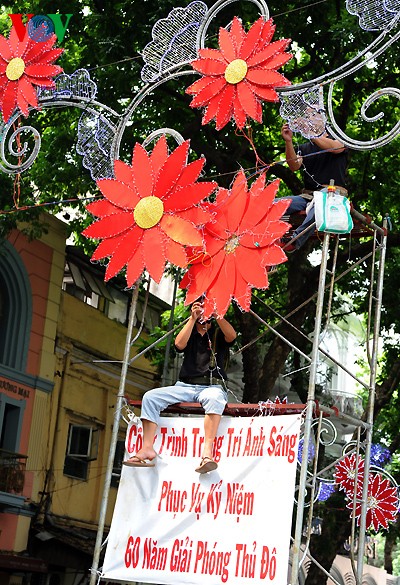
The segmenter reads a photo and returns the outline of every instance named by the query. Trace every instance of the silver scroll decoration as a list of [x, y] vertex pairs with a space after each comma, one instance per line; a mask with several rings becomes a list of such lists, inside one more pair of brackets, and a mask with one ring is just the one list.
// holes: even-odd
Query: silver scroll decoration
[[[347, 135], [337, 123], [333, 109], [333, 94], [336, 83], [340, 80], [353, 75], [360, 69], [380, 56], [390, 46], [398, 40], [400, 33], [398, 25], [400, 18], [400, 0], [346, 0], [346, 6], [349, 13], [358, 17], [361, 28], [368, 31], [382, 31], [377, 38], [354, 58], [337, 69], [321, 77], [291, 86], [276, 89], [280, 96], [280, 113], [294, 132], [300, 132], [305, 138], [314, 138], [322, 135], [321, 126], [325, 119], [324, 131], [328, 127], [330, 135], [339, 140], [348, 147], [357, 150], [372, 150], [387, 144], [397, 137], [400, 132], [400, 121], [396, 122], [390, 130], [382, 136], [368, 140], [358, 140]], [[400, 100], [400, 89], [389, 87], [375, 92], [367, 98], [361, 107], [360, 116], [363, 121], [370, 123], [376, 122], [384, 117], [384, 111], [372, 116], [368, 116], [368, 110], [372, 104], [384, 97], [391, 97]], [[323, 91], [327, 86], [326, 107], [325, 109]]]

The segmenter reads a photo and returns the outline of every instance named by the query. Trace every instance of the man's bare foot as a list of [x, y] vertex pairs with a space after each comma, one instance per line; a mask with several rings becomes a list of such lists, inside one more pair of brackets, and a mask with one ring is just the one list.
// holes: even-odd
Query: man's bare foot
[[147, 450], [142, 448], [140, 451], [123, 462], [123, 465], [131, 467], [154, 467], [155, 463], [152, 463], [153, 459], [158, 455], [155, 451], [151, 449]]
[[149, 449], [141, 448], [135, 455], [139, 458], [143, 460], [146, 460], [151, 461], [156, 458], [157, 454], [154, 449]]

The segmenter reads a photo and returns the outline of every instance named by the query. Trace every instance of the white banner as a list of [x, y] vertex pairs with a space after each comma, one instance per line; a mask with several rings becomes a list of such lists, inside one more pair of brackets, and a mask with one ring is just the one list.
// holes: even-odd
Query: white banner
[[[244, 584], [272, 583], [283, 585], [287, 583], [291, 523], [293, 507], [300, 421], [299, 415], [222, 418], [213, 455], [218, 464], [218, 470], [201, 475], [194, 471], [201, 458], [203, 434], [203, 417], [164, 417], [156, 435], [155, 449], [159, 454], [154, 468], [123, 468], [103, 568], [103, 577], [112, 580], [165, 584], [215, 585], [219, 583]], [[129, 454], [135, 453], [141, 446], [142, 432], [141, 426], [129, 425], [126, 445]]]

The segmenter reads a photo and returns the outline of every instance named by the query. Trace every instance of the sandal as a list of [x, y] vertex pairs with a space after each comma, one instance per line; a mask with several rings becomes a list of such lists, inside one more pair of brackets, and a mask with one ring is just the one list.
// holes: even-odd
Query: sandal
[[122, 464], [129, 467], [153, 467], [156, 465], [149, 460], [148, 461], [144, 459], [143, 459], [136, 455], [135, 455], [130, 458], [124, 461], [123, 462]]
[[201, 474], [202, 474], [215, 470], [218, 466], [216, 462], [210, 457], [205, 456], [201, 459], [201, 463], [200, 464], [195, 470], [197, 472]]

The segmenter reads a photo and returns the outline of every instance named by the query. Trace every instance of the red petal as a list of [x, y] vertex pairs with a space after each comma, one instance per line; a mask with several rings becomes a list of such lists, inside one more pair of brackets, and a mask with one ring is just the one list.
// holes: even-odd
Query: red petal
[[38, 79], [37, 84], [43, 76], [45, 78], [56, 76], [64, 70], [60, 66], [48, 64], [35, 64], [33, 65], [28, 65], [25, 69], [25, 73], [30, 76]]
[[197, 94], [197, 96], [193, 98], [192, 102], [190, 104], [191, 107], [200, 107], [206, 104], [212, 98], [216, 95], [226, 86], [226, 82], [224, 78], [220, 77], [215, 79], [211, 78], [209, 84]]
[[192, 94], [196, 94], [207, 86], [210, 82], [210, 78], [208, 77], [201, 77], [201, 78], [197, 80], [190, 86], [186, 89], [186, 93], [191, 95]]
[[235, 281], [235, 286], [233, 295], [235, 299], [241, 308], [245, 311], [249, 311], [251, 302], [251, 289], [248, 284], [243, 278], [238, 270], [236, 270]]
[[159, 171], [165, 163], [168, 158], [169, 153], [168, 148], [167, 139], [165, 135], [162, 135], [155, 145], [151, 153], [150, 158], [153, 169], [155, 179], [158, 175]]
[[[30, 39], [29, 34], [25, 34], [23, 40], [18, 42], [18, 45], [15, 50], [13, 54], [14, 57], [24, 57], [24, 52], [25, 54], [26, 50], [33, 41]], [[25, 64], [26, 62], [25, 57], [24, 60]]]
[[237, 84], [237, 89], [239, 102], [243, 109], [251, 118], [256, 119], [258, 115], [257, 100], [250, 88], [250, 86], [244, 81]]
[[218, 61], [214, 59], [200, 59], [190, 62], [193, 68], [204, 75], [211, 76], [217, 76], [224, 75], [227, 65], [225, 61], [224, 62]]
[[4, 36], [0, 35], [0, 55], [4, 60], [8, 62], [12, 59], [13, 55], [9, 44], [7, 40]]
[[236, 124], [239, 129], [243, 129], [246, 123], [247, 117], [245, 112], [240, 104], [237, 93], [237, 91], [233, 101], [233, 116]]
[[142, 198], [153, 195], [154, 176], [152, 165], [147, 152], [139, 143], [136, 143], [134, 147], [132, 159], [132, 166], [133, 182], [140, 197]]
[[[21, 41], [20, 41], [16, 30], [14, 26], [13, 25], [10, 31], [8, 40], [13, 56], [16, 52]], [[24, 38], [28, 36], [26, 26], [25, 29], [25, 33]]]
[[133, 185], [129, 186], [115, 179], [101, 179], [97, 181], [97, 185], [106, 199], [121, 209], [133, 210], [140, 200], [136, 192], [133, 188]]
[[90, 203], [86, 206], [86, 210], [95, 216], [100, 217], [106, 216], [114, 213], [118, 213], [122, 210], [106, 199], [101, 199]]
[[259, 42], [264, 25], [264, 21], [261, 16], [252, 26], [246, 35], [246, 37], [242, 43], [238, 56], [241, 60], [242, 59], [246, 61], [251, 55], [256, 48]]
[[4, 121], [7, 122], [11, 116], [14, 110], [16, 105], [17, 95], [17, 82], [9, 81], [4, 91], [1, 107]]
[[231, 37], [236, 47], [236, 53], [238, 56], [244, 37], [245, 39], [245, 32], [243, 28], [239, 19], [235, 16], [233, 19], [232, 24], [230, 30]]
[[277, 55], [262, 65], [264, 68], [268, 70], [273, 69], [277, 69], [285, 64], [291, 59], [292, 59], [293, 55], [289, 53], [285, 53], [281, 55]]
[[198, 206], [195, 206], [189, 210], [185, 211], [186, 210], [180, 211], [180, 217], [197, 225], [203, 225], [210, 221], [212, 217], [211, 213], [204, 209]]
[[[217, 312], [217, 308], [216, 308], [214, 299], [210, 298], [207, 297], [209, 296], [206, 296], [203, 303], [204, 318], [207, 319], [211, 318], [211, 316]], [[220, 315], [221, 317], [224, 315]]]
[[264, 23], [264, 26], [261, 35], [260, 44], [258, 45], [263, 47], [272, 40], [276, 27], [273, 23], [273, 19], [270, 19]]
[[247, 198], [247, 207], [243, 216], [240, 226], [242, 232], [253, 229], [265, 216], [270, 205], [261, 195], [265, 181], [265, 175], [264, 173], [252, 184], [249, 195]]
[[285, 213], [290, 204], [290, 198], [288, 199], [279, 199], [275, 201], [268, 213], [267, 218], [270, 222], [281, 219]]
[[168, 198], [164, 200], [164, 212], [185, 210], [193, 206], [211, 194], [217, 186], [217, 183], [213, 182], [205, 182], [203, 183], [196, 183], [189, 185], [187, 185], [177, 190], [174, 190]]
[[132, 185], [133, 177], [132, 168], [127, 164], [122, 161], [118, 159], [114, 161], [114, 170], [115, 176], [117, 181], [128, 185]]
[[187, 266], [188, 262], [187, 255], [183, 246], [177, 243], [170, 239], [167, 239], [165, 252], [166, 258], [169, 262], [176, 266], [183, 268]]
[[159, 224], [161, 228], [165, 233], [167, 235], [176, 242], [186, 245], [197, 246], [202, 246], [202, 237], [200, 233], [193, 225], [193, 224], [185, 220], [178, 216], [173, 216], [165, 213]]
[[232, 115], [233, 109], [233, 104], [234, 96], [236, 92], [236, 86], [231, 84], [227, 84], [221, 95], [218, 106], [216, 117], [216, 129], [220, 130], [227, 124], [230, 119]]
[[50, 49], [51, 50], [57, 39], [56, 35], [52, 35], [49, 39], [43, 42], [32, 42], [31, 46], [29, 46], [24, 56], [24, 60], [26, 64], [31, 64], [41, 59], [43, 55], [44, 57]]
[[127, 233], [124, 237], [120, 239], [119, 243], [112, 256], [107, 266], [105, 276], [105, 280], [108, 280], [117, 274], [129, 261], [136, 252], [143, 234], [143, 230], [136, 227]]
[[58, 58], [64, 51], [64, 49], [58, 48], [57, 49], [53, 49], [48, 51], [44, 54], [40, 56], [40, 62], [43, 63], [48, 64], [53, 62], [58, 59]]
[[208, 105], [205, 113], [202, 120], [202, 125], [204, 125], [211, 121], [216, 115], [217, 114], [220, 97], [220, 95], [218, 95], [211, 99]]
[[133, 213], [129, 212], [121, 212], [108, 216], [97, 221], [88, 226], [82, 233], [85, 237], [97, 239], [108, 238], [118, 235], [133, 227], [134, 223]]
[[198, 53], [199, 57], [203, 59], [207, 59], [219, 61], [226, 64], [226, 61], [221, 51], [217, 49], [207, 48], [201, 48], [203, 49], [199, 49]]
[[205, 238], [205, 252], [208, 257], [213, 257], [219, 253], [224, 247], [226, 242], [227, 236], [226, 232], [222, 237], [217, 236], [213, 236], [212, 233], [207, 231]]
[[273, 244], [285, 234], [291, 226], [285, 222], [278, 221], [274, 222], [270, 222], [265, 220], [255, 227], [253, 232], [252, 230], [240, 238], [240, 244], [249, 248], [264, 248]]
[[178, 180], [175, 185], [176, 190], [179, 187], [184, 186], [188, 184], [194, 183], [198, 178], [201, 172], [206, 161], [207, 160], [203, 157], [188, 164], [183, 170]]
[[274, 89], [267, 87], [262, 87], [252, 84], [250, 84], [251, 88], [256, 96], [257, 96], [264, 100], [271, 102], [275, 102], [279, 101], [279, 97], [277, 93]]
[[164, 236], [158, 227], [145, 231], [143, 239], [143, 253], [146, 267], [150, 275], [156, 282], [160, 281], [163, 274], [165, 263], [166, 262], [164, 246]]
[[244, 172], [242, 170], [237, 173], [231, 190], [232, 194], [226, 207], [225, 210], [228, 222], [228, 228], [231, 233], [236, 233], [238, 230], [241, 231], [240, 224], [244, 213], [248, 203], [247, 198], [248, 200], [247, 181]]
[[111, 256], [115, 251], [117, 247], [123, 236], [116, 236], [116, 237], [103, 240], [97, 247], [91, 258], [92, 261], [97, 261]]
[[262, 252], [258, 250], [249, 250], [239, 245], [239, 246], [235, 251], [237, 266], [237, 268], [246, 282], [253, 288], [268, 288], [268, 278], [266, 269], [262, 265]]
[[[283, 86], [291, 84], [284, 76], [274, 70], [252, 69], [247, 72], [246, 79], [250, 82], [258, 85], [265, 86], [271, 86], [278, 87]], [[243, 85], [242, 83], [238, 85]]]
[[217, 209], [218, 209], [225, 205], [231, 195], [230, 191], [227, 189], [220, 187], [217, 192], [217, 193], [214, 206], [216, 210]]
[[287, 257], [281, 247], [277, 245], [273, 245], [265, 248], [265, 254], [263, 258], [263, 266], [274, 266], [282, 263], [286, 261]]
[[272, 57], [279, 56], [276, 54], [281, 54], [287, 47], [290, 41], [289, 39], [282, 39], [270, 44], [262, 50], [255, 53], [252, 57], [248, 59], [247, 64], [249, 68], [253, 67], [265, 62]]
[[[18, 94], [22, 94], [23, 98], [27, 103], [36, 108], [38, 107], [37, 94], [31, 83], [23, 76], [19, 79], [18, 88]], [[20, 106], [20, 110], [24, 111], [22, 107]], [[18, 99], [18, 106], [20, 104]]]
[[[278, 191], [280, 184], [280, 180], [276, 179], [267, 185], [260, 192], [263, 198], [263, 203], [266, 213], [268, 209], [272, 209], [273, 203], [274, 205], [276, 195]], [[252, 193], [253, 191], [253, 187], [258, 189], [259, 185], [257, 180], [252, 187]], [[264, 181], [265, 179], [265, 173], [264, 175]], [[283, 208], [282, 210], [282, 216], [283, 214]]]
[[230, 33], [226, 29], [221, 27], [219, 30], [219, 45], [222, 53], [225, 58], [229, 63], [237, 58], [237, 51], [235, 43]]
[[25, 98], [24, 95], [17, 91], [17, 105], [19, 109], [25, 116], [29, 116], [29, 104]]
[[218, 315], [224, 315], [229, 307], [233, 294], [236, 277], [236, 270], [234, 254], [229, 254], [225, 256], [225, 260], [213, 283], [208, 288], [208, 296], [214, 299], [216, 311]]
[[127, 283], [128, 287], [133, 287], [140, 277], [144, 269], [144, 265], [143, 254], [141, 248], [139, 248], [134, 256], [129, 260], [127, 267], [126, 275]]
[[190, 283], [190, 298], [195, 294], [193, 301], [200, 296], [209, 286], [212, 283], [219, 272], [222, 265], [225, 259], [225, 253], [222, 251], [211, 258], [205, 257], [204, 262], [190, 267], [187, 276], [186, 280], [189, 279]]
[[206, 230], [208, 234], [210, 234], [211, 238], [218, 238], [225, 241], [228, 236], [228, 228], [227, 219], [225, 214], [222, 210], [216, 217], [214, 220], [209, 222], [206, 226]]
[[186, 165], [189, 148], [189, 141], [186, 141], [178, 146], [170, 155], [160, 171], [155, 182], [154, 192], [154, 196], [164, 199], [178, 180]]
[[55, 86], [54, 80], [49, 78], [49, 79], [42, 78], [38, 79], [38, 78], [26, 75], [23, 76], [32, 84], [35, 85], [42, 87], [45, 87], [54, 88]]

